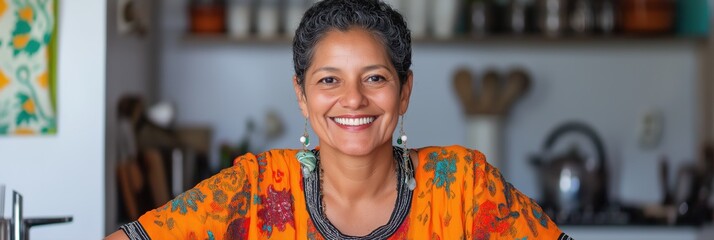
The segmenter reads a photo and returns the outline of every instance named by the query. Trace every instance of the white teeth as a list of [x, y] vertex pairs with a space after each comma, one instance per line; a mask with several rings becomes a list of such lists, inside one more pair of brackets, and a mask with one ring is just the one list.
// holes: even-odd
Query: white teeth
[[376, 119], [373, 117], [365, 117], [361, 118], [334, 118], [334, 121], [342, 125], [355, 126], [363, 125], [368, 124], [374, 121]]

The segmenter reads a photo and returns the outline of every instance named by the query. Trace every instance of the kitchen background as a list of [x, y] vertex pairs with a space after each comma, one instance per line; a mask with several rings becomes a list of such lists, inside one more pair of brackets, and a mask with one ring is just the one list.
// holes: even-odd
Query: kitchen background
[[[446, 4], [451, 1], [392, 0], [406, 16], [416, 35], [413, 50], [414, 90], [405, 125], [410, 147], [457, 144], [490, 151], [507, 179], [522, 192], [541, 201], [546, 198], [538, 178], [544, 174], [530, 163], [535, 156], [547, 158], [562, 152], [545, 153], [544, 144], [549, 133], [565, 122], [576, 121], [589, 125], [603, 141], [608, 172], [609, 216], [597, 218], [565, 218], [574, 224], [562, 225], [576, 239], [598, 239], [618, 237], [625, 239], [706, 239], [711, 220], [687, 224], [676, 216], [678, 197], [666, 201], [660, 175], [661, 159], [667, 159], [669, 185], [674, 186], [683, 165], [705, 162], [701, 146], [714, 136], [711, 126], [714, 50], [709, 30], [691, 26], [709, 25], [712, 1], [687, 0], [553, 1], [453, 1], [472, 14], [427, 12], [423, 4]], [[270, 19], [270, 6], [280, 6], [281, 1], [259, 1], [262, 7], [242, 8], [247, 1], [185, 0], [138, 1], [134, 0], [80, 0], [60, 2], [59, 37], [59, 124], [57, 137], [0, 137], [0, 182], [25, 194], [25, 216], [73, 215], [73, 223], [32, 228], [33, 239], [71, 239], [98, 238], [129, 219], [128, 206], [138, 196], [123, 194], [122, 181], [126, 172], [127, 132], [136, 136], [144, 166], [154, 158], [163, 164], [164, 179], [146, 179], [145, 188], [156, 190], [156, 181], [165, 195], [173, 195], [224, 165], [224, 159], [244, 151], [260, 151], [272, 148], [298, 148], [303, 123], [291, 85], [292, 59], [289, 38], [271, 30], [282, 21], [290, 22], [287, 8]], [[478, 89], [489, 89], [485, 76], [494, 70], [503, 82], [515, 68], [526, 70], [529, 87], [498, 120], [483, 120], [483, 111], [466, 110], [454, 87], [456, 72], [469, 73]], [[641, 2], [655, 12], [671, 13], [671, 29], [654, 18], [626, 25], [622, 13], [629, 2]], [[539, 28], [542, 2], [570, 3], [555, 14], [563, 27]], [[565, 139], [564, 145], [577, 144], [590, 162], [595, 154], [588, 139]], [[600, 22], [603, 2], [613, 2], [613, 25]], [[453, 28], [435, 27], [445, 16], [462, 16], [451, 19]], [[592, 15], [559, 18], [558, 13], [587, 13], [590, 8]], [[682, 2], [703, 4], [685, 13]], [[258, 19], [253, 26], [244, 24], [248, 15]], [[644, 208], [654, 211], [651, 218], [641, 217]], [[137, 201], [134, 209], [153, 204]], [[133, 109], [145, 117], [132, 119]], [[140, 131], [126, 130], [140, 122]], [[161, 157], [153, 158], [147, 152], [155, 152]], [[591, 7], [577, 8], [582, 1]], [[150, 166], [138, 171], [154, 172]], [[676, 215], [666, 219], [672, 208]], [[656, 139], [645, 145], [642, 139]], [[500, 128], [501, 134], [487, 133]], [[153, 195], [152, 199], [167, 198]], [[586, 24], [565, 25], [570, 22]]]

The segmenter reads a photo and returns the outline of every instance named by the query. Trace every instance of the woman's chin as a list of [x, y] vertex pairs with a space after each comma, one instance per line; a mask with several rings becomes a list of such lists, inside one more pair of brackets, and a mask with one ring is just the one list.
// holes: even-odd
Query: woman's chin
[[356, 142], [352, 143], [340, 144], [333, 147], [343, 154], [353, 156], [363, 156], [368, 155], [372, 153], [381, 145], [373, 143]]
[[362, 156], [366, 155], [370, 153], [374, 150], [374, 148], [370, 148], [366, 146], [350, 146], [346, 145], [344, 146], [337, 146], [337, 150], [343, 154], [351, 156]]

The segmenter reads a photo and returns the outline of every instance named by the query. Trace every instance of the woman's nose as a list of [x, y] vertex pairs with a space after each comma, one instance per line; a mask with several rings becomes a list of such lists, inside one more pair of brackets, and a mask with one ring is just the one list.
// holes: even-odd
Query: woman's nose
[[359, 83], [355, 84], [345, 84], [343, 94], [340, 100], [340, 104], [344, 107], [350, 109], [358, 109], [367, 105], [368, 100], [362, 87]]

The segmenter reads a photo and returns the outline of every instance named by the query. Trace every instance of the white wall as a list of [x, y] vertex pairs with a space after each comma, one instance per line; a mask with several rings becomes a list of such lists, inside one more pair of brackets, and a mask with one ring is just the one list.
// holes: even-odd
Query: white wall
[[[415, 45], [413, 51], [413, 68], [415, 76], [415, 86], [405, 126], [411, 146], [466, 144], [466, 122], [451, 84], [452, 73], [458, 66], [469, 66], [478, 73], [491, 66], [505, 70], [516, 65], [525, 67], [531, 72], [534, 82], [530, 93], [518, 103], [506, 125], [504, 155], [508, 160], [507, 179], [528, 195], [539, 198], [535, 172], [527, 163], [528, 158], [539, 151], [546, 134], [559, 123], [568, 120], [583, 120], [591, 124], [605, 140], [613, 176], [611, 190], [614, 195], [628, 201], [653, 202], [660, 198], [656, 167], [660, 155], [667, 154], [675, 167], [693, 158], [696, 152], [697, 90], [697, 44], [689, 41], [664, 41], [655, 42], [619, 41], [521, 44], [517, 43], [491, 43], [475, 45]], [[290, 81], [293, 73], [290, 44], [258, 45], [184, 41], [185, 27], [184, 5], [179, 1], [170, 1], [163, 8], [165, 18], [160, 96], [177, 103], [180, 109], [179, 122], [187, 124], [209, 123], [215, 126], [214, 145], [226, 140], [237, 141], [243, 136], [246, 118], [260, 119], [266, 108], [277, 109], [287, 124], [287, 134], [269, 147], [298, 148], [297, 137], [301, 135], [303, 120], [300, 115]], [[651, 108], [660, 108], [665, 116], [665, 132], [660, 146], [652, 151], [637, 148], [636, 129], [641, 113]]]
[[[105, 69], [105, 28], [106, 10], [105, 1], [89, 0], [60, 1], [59, 21], [58, 94], [58, 132], [56, 136], [27, 137], [0, 137], [0, 183], [5, 183], [9, 189], [16, 189], [24, 195], [25, 217], [73, 215], [74, 219], [72, 223], [36, 227], [31, 232], [32, 239], [98, 239], [104, 235], [104, 131]], [[10, 209], [6, 207], [6, 215], [10, 214]]]

